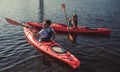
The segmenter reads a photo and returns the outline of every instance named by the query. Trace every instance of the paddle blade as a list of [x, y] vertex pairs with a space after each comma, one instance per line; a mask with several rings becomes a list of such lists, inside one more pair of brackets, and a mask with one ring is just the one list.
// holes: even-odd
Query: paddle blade
[[18, 22], [9, 18], [5, 18], [8, 23], [15, 25], [20, 25], [22, 24]]
[[61, 4], [61, 5], [63, 12], [66, 8], [65, 4]]
[[72, 42], [74, 41], [73, 36], [70, 34], [68, 34], [68, 40]]

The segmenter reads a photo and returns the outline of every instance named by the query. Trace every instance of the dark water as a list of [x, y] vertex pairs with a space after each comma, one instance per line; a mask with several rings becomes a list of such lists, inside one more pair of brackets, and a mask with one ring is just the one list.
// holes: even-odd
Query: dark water
[[79, 20], [79, 24], [83, 26], [96, 27], [104, 27], [109, 28], [113, 31], [112, 32], [110, 37], [94, 36], [87, 36], [79, 35], [77, 38], [77, 44], [72, 44], [65, 38], [56, 38], [55, 40], [58, 42], [67, 49], [78, 58], [81, 62], [81, 66], [79, 66], [78, 71], [79, 72], [120, 72], [120, 21], [120, 1], [118, 0], [44, 0], [44, 6], [40, 5], [41, 1], [37, 0], [0, 0], [0, 72], [69, 72], [69, 70], [58, 64], [53, 62], [51, 63], [52, 65], [51, 66], [45, 65], [42, 61], [41, 53], [39, 52], [35, 49], [26, 41], [22, 27], [16, 26], [11, 25], [6, 22], [4, 18], [7, 17], [17, 20], [19, 22], [30, 21], [41, 22], [44, 18], [48, 18], [52, 20], [54, 22], [65, 23], [64, 13], [62, 11], [60, 5], [63, 3], [65, 3], [67, 7], [67, 12], [69, 18], [73, 13], [77, 13], [78, 15]]

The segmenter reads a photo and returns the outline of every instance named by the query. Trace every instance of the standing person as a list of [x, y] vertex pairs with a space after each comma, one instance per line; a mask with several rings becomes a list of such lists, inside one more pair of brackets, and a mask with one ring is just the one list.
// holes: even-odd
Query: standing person
[[77, 27], [78, 23], [78, 16], [75, 14], [74, 13], [70, 19], [66, 18], [68, 21], [68, 27], [78, 28]]
[[51, 40], [52, 36], [54, 36], [56, 33], [52, 27], [50, 26], [51, 24], [51, 20], [45, 19], [43, 23], [43, 29], [40, 30], [38, 34], [39, 35], [38, 40], [39, 41], [47, 41]]

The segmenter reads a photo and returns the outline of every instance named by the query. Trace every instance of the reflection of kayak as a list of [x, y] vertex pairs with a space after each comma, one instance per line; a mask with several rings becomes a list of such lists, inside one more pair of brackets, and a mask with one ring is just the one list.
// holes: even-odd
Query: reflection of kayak
[[[47, 42], [38, 42], [35, 37], [34, 38], [33, 32], [37, 32], [39, 31], [34, 29], [31, 33], [31, 30], [29, 28], [25, 27], [23, 28], [25, 33], [26, 38], [30, 44], [36, 48], [37, 49], [44, 54], [45, 54], [53, 58], [58, 60], [59, 61], [68, 65], [74, 69], [75, 69], [80, 65], [80, 61], [73, 55], [68, 51], [64, 49], [61, 45], [56, 42], [52, 40]], [[32, 22], [32, 23], [27, 24], [29, 23], [25, 23], [26, 26], [28, 26], [30, 25], [28, 24], [33, 25], [33, 27], [35, 27], [40, 28], [36, 26], [39, 24], [37, 24]]]
[[[108, 35], [106, 36], [110, 35], [111, 31], [110, 29], [106, 28], [96, 28], [84, 27], [80, 26], [77, 28], [71, 28], [69, 29], [70, 33], [84, 34], [88, 34], [89, 36], [89, 34], [98, 35]], [[67, 25], [58, 23], [54, 23], [50, 26], [52, 26], [56, 32], [67, 33], [68, 33]], [[42, 24], [34, 22], [27, 22], [30, 23], [32, 25], [33, 25], [37, 28], [41, 28], [42, 26]]]

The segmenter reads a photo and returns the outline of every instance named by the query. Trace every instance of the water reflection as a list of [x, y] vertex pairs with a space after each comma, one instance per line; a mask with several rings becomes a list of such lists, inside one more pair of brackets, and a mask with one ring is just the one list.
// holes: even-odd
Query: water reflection
[[40, 17], [39, 15], [39, 21], [42, 22], [44, 18], [44, 0], [39, 0], [39, 11], [40, 9], [39, 13]]

